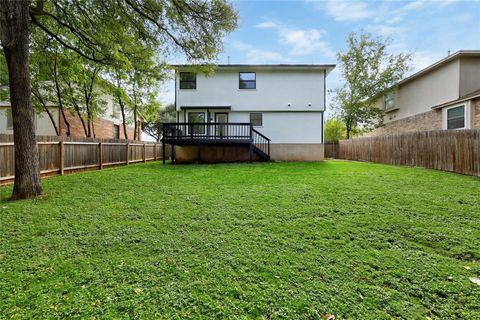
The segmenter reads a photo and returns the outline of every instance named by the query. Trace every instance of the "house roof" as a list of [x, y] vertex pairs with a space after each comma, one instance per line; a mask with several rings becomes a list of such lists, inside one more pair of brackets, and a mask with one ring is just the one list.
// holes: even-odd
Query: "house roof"
[[449, 106], [454, 104], [459, 103], [470, 100], [475, 98], [480, 97], [480, 89], [470, 93], [463, 96], [458, 99], [453, 100], [439, 105], [433, 106], [432, 109], [438, 109]]
[[398, 86], [411, 81], [425, 74], [446, 64], [461, 57], [480, 57], [480, 50], [460, 50], [455, 52], [425, 68], [402, 80], [395, 85]]
[[[336, 66], [335, 64], [218, 64], [216, 65], [212, 65], [216, 68], [223, 69], [236, 69], [240, 68], [263, 69], [302, 69], [309, 70], [313, 69], [326, 70], [328, 75]], [[182, 68], [186, 68], [206, 66], [207, 65], [182, 64], [176, 64], [171, 66], [177, 69]]]
[[231, 108], [231, 106], [181, 106], [180, 108], [181, 110], [190, 109], [226, 109], [230, 110]]

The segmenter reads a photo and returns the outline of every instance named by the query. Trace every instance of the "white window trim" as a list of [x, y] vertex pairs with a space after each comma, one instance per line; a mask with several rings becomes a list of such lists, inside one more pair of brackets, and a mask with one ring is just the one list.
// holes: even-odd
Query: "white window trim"
[[465, 106], [464, 111], [464, 119], [465, 119], [463, 128], [449, 129], [452, 130], [456, 130], [471, 129], [471, 101], [468, 101], [464, 102], [449, 106], [442, 109], [442, 129], [447, 130], [447, 113], [449, 109], [457, 108], [458, 107]]

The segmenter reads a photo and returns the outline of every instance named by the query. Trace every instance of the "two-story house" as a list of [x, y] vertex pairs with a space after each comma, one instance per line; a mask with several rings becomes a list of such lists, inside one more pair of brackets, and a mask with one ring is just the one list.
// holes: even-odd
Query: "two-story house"
[[[78, 115], [70, 110], [65, 110], [65, 120], [59, 107], [51, 102], [48, 107], [50, 115], [45, 111], [41, 110], [36, 110], [34, 117], [35, 133], [38, 135], [56, 136], [54, 135], [67, 136], [67, 121], [70, 126], [70, 135], [73, 137], [85, 137], [85, 133], [83, 125]], [[97, 138], [110, 138], [123, 139], [125, 136], [123, 128], [123, 123], [119, 106], [115, 99], [109, 94], [103, 94], [101, 98], [105, 103], [103, 110], [97, 116], [92, 123], [92, 128]], [[0, 134], [13, 134], [13, 122], [11, 106], [7, 100], [0, 103]], [[133, 139], [134, 135], [134, 129], [129, 125], [127, 128], [127, 135], [129, 139]]]
[[480, 50], [466, 50], [456, 52], [403, 80], [394, 86], [393, 90], [377, 100], [376, 106], [385, 110], [384, 126], [374, 130], [366, 135], [373, 136], [418, 131], [457, 129], [469, 129], [480, 128]]
[[175, 100], [177, 115], [177, 124], [165, 124], [164, 142], [173, 145], [175, 162], [218, 162], [263, 159], [298, 161], [315, 161], [324, 159], [323, 138], [324, 113], [326, 105], [326, 77], [334, 69], [334, 65], [229, 65], [215, 65], [215, 72], [211, 75], [194, 71], [194, 65], [176, 65]]

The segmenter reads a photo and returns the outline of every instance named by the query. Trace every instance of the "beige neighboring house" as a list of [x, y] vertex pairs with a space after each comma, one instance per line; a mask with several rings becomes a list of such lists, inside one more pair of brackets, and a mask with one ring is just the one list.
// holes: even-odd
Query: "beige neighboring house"
[[409, 132], [449, 129], [480, 129], [480, 50], [463, 50], [454, 53], [424, 69], [401, 81], [397, 84], [392, 92], [380, 98], [377, 102], [377, 107], [385, 109], [384, 127], [378, 128], [365, 135], [370, 136], [386, 135]]
[[[95, 119], [93, 124], [96, 138], [124, 138], [123, 122], [121, 115], [120, 108], [112, 96], [106, 94], [101, 97], [106, 103], [104, 112]], [[35, 112], [34, 119], [35, 130], [36, 135], [44, 135], [55, 136], [56, 132], [48, 113], [44, 111], [42, 112]], [[13, 134], [13, 123], [10, 102], [0, 102], [0, 134]], [[65, 111], [67, 120], [70, 125], [70, 134], [74, 137], [85, 137], [85, 132], [80, 119], [76, 114], [69, 111]], [[59, 107], [54, 105], [50, 105], [49, 109], [56, 127], [58, 128], [60, 136], [67, 136], [67, 126], [64, 120]], [[133, 139], [134, 134], [134, 130], [131, 126], [127, 126], [127, 134], [129, 139]]]

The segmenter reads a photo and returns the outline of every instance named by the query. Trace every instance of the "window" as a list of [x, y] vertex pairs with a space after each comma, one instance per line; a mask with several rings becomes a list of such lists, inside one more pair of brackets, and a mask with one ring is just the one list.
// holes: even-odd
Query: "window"
[[[11, 108], [7, 108], [9, 109], [6, 109], [6, 129], [9, 130], [13, 130], [13, 119], [12, 112]], [[37, 115], [35, 111], [33, 114], [33, 119], [34, 129], [37, 130]], [[41, 114], [40, 117], [41, 118], [42, 118]]]
[[448, 109], [447, 110], [447, 129], [458, 129], [465, 128], [465, 105], [455, 107]]
[[205, 113], [203, 112], [188, 112], [188, 123], [201, 123], [203, 124], [201, 125], [196, 125], [190, 126], [192, 135], [193, 134], [205, 134], [205, 125], [203, 125], [204, 122], [205, 124]]
[[251, 122], [253, 126], [259, 127], [263, 125], [263, 114], [258, 112], [252, 112], [254, 113], [250, 113], [250, 124]]
[[12, 111], [10, 108], [6, 110], [7, 127], [7, 130], [13, 130], [13, 120]]
[[395, 92], [390, 92], [386, 94], [385, 93], [384, 100], [384, 105], [386, 110], [390, 109], [395, 108]]
[[115, 139], [119, 139], [120, 137], [120, 126], [118, 125], [114, 125], [114, 137]]
[[196, 89], [196, 73], [192, 72], [180, 72], [180, 89]]
[[239, 75], [239, 89], [256, 89], [256, 73], [254, 72], [240, 72]]

